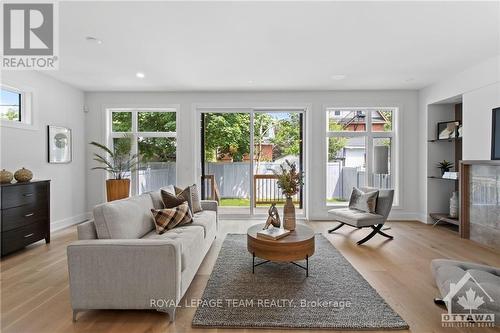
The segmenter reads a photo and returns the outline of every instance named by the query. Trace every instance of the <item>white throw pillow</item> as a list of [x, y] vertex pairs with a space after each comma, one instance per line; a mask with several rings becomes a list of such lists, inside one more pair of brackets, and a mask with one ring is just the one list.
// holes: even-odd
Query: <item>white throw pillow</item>
[[377, 200], [379, 192], [378, 190], [368, 191], [369, 192], [364, 192], [358, 188], [354, 187], [350, 199], [349, 204], [349, 208], [354, 209], [370, 213], [375, 213], [376, 209]]

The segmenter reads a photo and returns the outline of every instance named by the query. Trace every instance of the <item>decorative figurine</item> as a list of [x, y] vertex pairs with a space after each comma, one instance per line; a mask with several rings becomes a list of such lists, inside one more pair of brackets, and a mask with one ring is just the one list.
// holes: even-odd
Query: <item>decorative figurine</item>
[[23, 167], [15, 172], [14, 174], [14, 178], [15, 178], [17, 182], [29, 182], [33, 177], [33, 173], [29, 170]]
[[273, 203], [270, 207], [268, 211], [268, 217], [265, 225], [263, 229], [264, 230], [268, 229], [270, 225], [274, 225], [273, 226], [278, 228], [281, 226], [281, 222], [278, 210], [276, 207], [276, 203]]
[[10, 172], [4, 169], [3, 168], [0, 172], [0, 183], [3, 184], [7, 184], [12, 182], [13, 178], [13, 174]]

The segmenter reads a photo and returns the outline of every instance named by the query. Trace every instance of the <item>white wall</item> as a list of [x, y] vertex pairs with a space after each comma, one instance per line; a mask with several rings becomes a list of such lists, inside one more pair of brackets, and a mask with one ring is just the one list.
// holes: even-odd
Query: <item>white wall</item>
[[500, 54], [453, 76], [420, 90], [419, 95], [419, 113], [418, 117], [419, 137], [418, 181], [419, 187], [419, 208], [421, 221], [427, 221], [427, 131], [428, 127], [427, 118], [428, 105], [434, 103], [442, 101], [461, 95], [463, 103], [463, 160], [469, 160], [474, 159], [489, 160], [491, 156], [491, 113], [493, 108], [500, 106]]
[[496, 82], [498, 83], [485, 86], [476, 90], [468, 92], [463, 95], [463, 107], [465, 111], [463, 115], [463, 123], [465, 124], [463, 130], [464, 139], [463, 144], [463, 159], [468, 160], [489, 160], [491, 156], [492, 114], [492, 109], [500, 106], [500, 82]]
[[[87, 218], [85, 154], [85, 126], [83, 109], [84, 99], [83, 92], [58, 81], [44, 74], [32, 71], [2, 71], [2, 78], [1, 83], [9, 86], [29, 89], [33, 94], [32, 111], [35, 118], [34, 129], [23, 129], [4, 127], [0, 127], [1, 141], [1, 167], [11, 171], [24, 167], [33, 171], [35, 179], [51, 179], [51, 229], [55, 230], [65, 226], [83, 221]], [[68, 164], [48, 164], [47, 159], [47, 125], [58, 125], [71, 128], [73, 141], [73, 161]]]
[[[199, 159], [199, 120], [196, 115], [195, 105], [203, 104], [217, 106], [291, 106], [309, 106], [306, 117], [308, 169], [308, 211], [310, 219], [326, 219], [328, 208], [325, 203], [326, 189], [326, 125], [325, 106], [343, 107], [354, 106], [397, 106], [400, 111], [400, 125], [401, 165], [399, 166], [401, 183], [401, 192], [400, 209], [393, 210], [392, 218], [416, 219], [418, 210], [417, 175], [418, 154], [417, 145], [418, 130], [417, 125], [417, 91], [337, 91], [335, 92], [233, 92], [178, 93], [158, 92], [91, 92], [85, 94], [85, 102], [89, 111], [86, 115], [86, 125], [87, 131], [86, 142], [94, 141], [105, 142], [105, 109], [111, 107], [127, 107], [136, 106], [149, 107], [175, 104], [180, 105], [178, 124], [177, 180], [180, 186], [197, 182], [199, 169], [198, 163]], [[87, 195], [88, 209], [105, 200], [104, 183], [105, 175], [97, 171], [89, 171], [92, 165], [91, 150], [87, 149], [87, 162], [88, 186]]]

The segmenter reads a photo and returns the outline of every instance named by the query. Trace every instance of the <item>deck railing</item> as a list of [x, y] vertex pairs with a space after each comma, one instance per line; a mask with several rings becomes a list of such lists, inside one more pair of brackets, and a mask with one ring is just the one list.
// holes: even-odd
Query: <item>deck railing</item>
[[[277, 184], [278, 176], [273, 174], [257, 174], [253, 176], [254, 196], [254, 203], [256, 207], [259, 204], [284, 203], [286, 201], [286, 197], [282, 193]], [[298, 194], [292, 197], [293, 202], [301, 205], [300, 200], [300, 195]]]
[[203, 180], [205, 183], [205, 187], [204, 185], [205, 190], [204, 197], [209, 200], [214, 200], [218, 202], [220, 205], [220, 194], [218, 186], [214, 175], [204, 175]]

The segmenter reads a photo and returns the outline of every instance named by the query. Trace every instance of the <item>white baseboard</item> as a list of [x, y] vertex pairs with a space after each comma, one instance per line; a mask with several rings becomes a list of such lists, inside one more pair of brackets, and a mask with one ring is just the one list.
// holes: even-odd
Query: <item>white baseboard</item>
[[51, 232], [54, 232], [68, 227], [74, 225], [78, 224], [90, 219], [92, 215], [91, 216], [91, 212], [87, 212], [82, 214], [63, 219], [56, 221], [51, 223], [50, 228], [51, 226]]
[[414, 221], [418, 220], [418, 214], [411, 212], [403, 212], [395, 210], [393, 210], [390, 214], [388, 218], [388, 221], [396, 221], [394, 222], [401, 221]]

